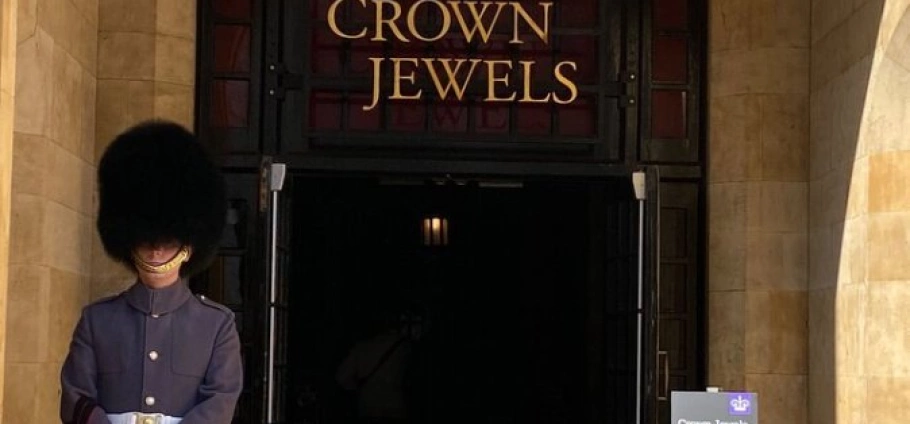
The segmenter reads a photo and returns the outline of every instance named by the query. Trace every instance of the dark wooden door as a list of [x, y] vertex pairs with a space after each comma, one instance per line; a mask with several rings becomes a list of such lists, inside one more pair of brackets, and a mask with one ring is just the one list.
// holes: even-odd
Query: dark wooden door
[[[658, 394], [661, 399], [669, 389], [701, 389], [704, 381], [704, 247], [705, 243], [704, 180], [705, 153], [702, 88], [705, 2], [693, 0], [626, 0], [555, 2], [551, 49], [546, 55], [540, 45], [505, 46], [499, 53], [503, 59], [548, 61], [571, 60], [578, 62], [579, 99], [571, 105], [488, 104], [475, 99], [459, 104], [431, 98], [416, 102], [380, 101], [377, 114], [365, 114], [362, 109], [371, 92], [369, 57], [385, 57], [400, 51], [402, 55], [452, 57], [465, 49], [472, 54], [490, 54], [491, 45], [470, 47], [446, 39], [435, 47], [425, 43], [393, 43], [378, 49], [373, 43], [329, 37], [325, 17], [332, 0], [208, 0], [200, 2], [197, 132], [217, 152], [228, 174], [232, 206], [242, 218], [232, 226], [240, 241], [226, 243], [210, 279], [195, 286], [237, 310], [247, 366], [247, 390], [241, 400], [241, 422], [258, 422], [263, 408], [262, 352], [263, 312], [255, 310], [262, 293], [264, 258], [251, 247], [264, 240], [266, 228], [257, 225], [258, 169], [263, 155], [274, 155], [296, 169], [400, 172], [414, 166], [421, 172], [502, 172], [555, 175], [583, 173], [581, 162], [592, 167], [616, 164], [632, 167], [654, 164], [662, 165], [661, 195], [660, 328]], [[343, 1], [342, 11], [349, 23], [357, 23], [358, 1]], [[668, 403], [660, 399], [656, 407], [665, 412]], [[542, 172], [538, 165], [558, 164]], [[522, 1], [530, 9], [538, 2]]]
[[703, 225], [702, 220], [700, 186], [697, 181], [663, 181], [660, 186], [660, 260], [659, 315], [660, 334], [658, 360], [658, 423], [667, 423], [669, 419], [669, 391], [698, 389], [702, 383], [703, 350], [699, 348], [700, 326], [700, 293], [701, 257], [699, 245], [699, 230]]

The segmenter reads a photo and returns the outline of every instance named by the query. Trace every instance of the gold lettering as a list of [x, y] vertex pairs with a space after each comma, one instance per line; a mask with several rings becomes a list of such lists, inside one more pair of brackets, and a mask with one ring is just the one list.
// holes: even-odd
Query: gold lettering
[[552, 93], [548, 93], [543, 99], [533, 99], [531, 83], [533, 81], [532, 76], [532, 71], [537, 61], [520, 61], [523, 68], [523, 79], [524, 85], [523, 90], [524, 94], [523, 98], [519, 100], [519, 102], [534, 103], [545, 103], [550, 101]]
[[375, 108], [379, 101], [380, 95], [381, 70], [381, 66], [385, 58], [369, 58], [370, 61], [373, 62], [373, 83], [372, 102], [370, 106], [364, 106], [363, 109], [365, 111], [369, 111]]
[[558, 104], [569, 104], [576, 100], [578, 96], [578, 90], [576, 84], [564, 75], [561, 69], [562, 67], [567, 65], [571, 67], [572, 69], [577, 71], [577, 66], [576, 62], [564, 61], [556, 65], [554, 72], [555, 78], [567, 88], [570, 93], [570, 97], [565, 100], [561, 99], [558, 95], [554, 94], [553, 99]]
[[[414, 37], [425, 42], [431, 42], [439, 40], [443, 38], [449, 30], [451, 26], [451, 16], [444, 4], [436, 0], [419, 0], [409, 9], [408, 16], [408, 26], [409, 30]], [[442, 23], [438, 33], [432, 37], [426, 37], [421, 34], [416, 24], [416, 16], [419, 6], [425, 3], [429, 3], [434, 5], [442, 12]]]
[[[478, 1], [447, 1], [451, 8], [467, 41], [471, 42], [475, 34], [479, 32], [483, 43], [487, 43], [503, 9], [509, 3], [505, 2], [493, 2], [485, 1], [481, 2], [482, 8], [478, 12], [477, 7]], [[474, 21], [474, 26], [469, 28], [461, 9], [462, 4], [466, 5], [472, 16]], [[495, 4], [497, 7], [492, 19], [486, 24], [483, 19], [489, 7]]]
[[524, 44], [519, 35], [519, 15], [531, 28], [546, 45], [548, 43], [550, 24], [550, 9], [554, 3], [550, 2], [543, 2], [539, 3], [543, 8], [544, 15], [542, 27], [538, 25], [520, 3], [512, 1], [511, 5], [513, 8], [513, 37], [509, 44]]
[[[397, 38], [403, 42], [410, 42], [401, 32], [396, 23], [401, 15], [402, 11], [400, 4], [392, 0], [372, 0], [375, 6], [375, 29], [376, 33], [371, 41], [388, 41], [384, 36], [383, 28], [386, 24]], [[393, 15], [391, 18], [386, 18], [384, 13], [385, 5], [392, 5]]]
[[506, 73], [504, 77], [496, 77], [496, 65], [505, 65], [510, 72], [512, 68], [512, 63], [507, 60], [490, 60], [486, 62], [488, 69], [488, 74], [487, 78], [488, 82], [488, 95], [485, 101], [492, 102], [506, 102], [515, 100], [517, 95], [513, 92], [511, 96], [507, 98], [500, 98], [496, 96], [496, 82], [504, 82], [507, 88], [509, 85], [509, 73]]
[[[367, 29], [363, 28], [361, 32], [355, 35], [345, 34], [339, 27], [337, 23], [337, 9], [344, 0], [335, 0], [330, 6], [327, 13], [327, 18], [330, 29], [337, 35], [340, 37], [350, 39], [356, 39], [365, 37], [367, 33]], [[362, 6], [366, 8], [366, 0], [359, 0]]]
[[410, 95], [403, 95], [402, 92], [401, 81], [403, 80], [411, 82], [412, 84], [416, 81], [415, 71], [411, 71], [408, 75], [402, 75], [402, 63], [409, 63], [419, 67], [419, 60], [415, 58], [390, 58], [394, 65], [393, 84], [393, 94], [388, 98], [395, 100], [415, 100], [420, 98], [422, 94], [422, 90], [418, 90], [416, 94]]
[[[450, 91], [454, 91], [457, 99], [462, 101], [466, 89], [471, 79], [478, 64], [483, 61], [480, 59], [470, 59], [471, 65], [463, 81], [459, 82], [457, 78], [463, 64], [469, 60], [463, 59], [422, 59], [426, 64], [429, 73], [436, 87], [440, 99], [445, 99], [448, 95]], [[448, 82], [444, 87], [437, 72], [434, 62], [441, 62], [448, 78]], [[457, 62], [453, 70], [451, 66], [452, 61]]]

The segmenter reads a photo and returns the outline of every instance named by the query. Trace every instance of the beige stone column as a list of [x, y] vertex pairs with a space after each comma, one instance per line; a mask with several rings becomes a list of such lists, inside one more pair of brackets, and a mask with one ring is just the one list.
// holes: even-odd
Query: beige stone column
[[[11, 190], [13, 155], [13, 127], [16, 67], [17, 0], [1, 0], [0, 5], [0, 294], [4, 294], [7, 293], [9, 271]], [[6, 341], [7, 336], [6, 325], [6, 317], [8, 301], [7, 296], [0, 295], [0, 363], [5, 363]], [[0, 390], [2, 390], [5, 373], [0, 368]], [[0, 391], [0, 417], [3, 413], [2, 391]]]
[[[174, 120], [192, 129], [194, 118], [196, 26], [196, 2], [183, 0], [100, 0], [100, 18], [98, 51], [97, 132], [95, 143], [95, 157], [100, 157], [107, 145], [117, 134], [135, 123], [154, 118]], [[107, 258], [97, 236], [92, 250], [93, 262], [92, 297], [96, 298], [119, 291], [132, 281], [132, 275]]]
[[59, 370], [81, 308], [88, 299], [92, 215], [94, 104], [97, 34], [97, 4], [87, 0], [19, 0], [16, 32], [15, 83], [16, 99], [12, 121], [13, 143], [11, 222], [9, 272], [7, 320], [3, 422], [56, 422], [59, 397]]
[[709, 211], [708, 284], [708, 383], [727, 389], [743, 389], [759, 392], [762, 421], [801, 424], [807, 418], [807, 237], [808, 193], [807, 174], [809, 101], [809, 0], [713, 0], [709, 2], [709, 142], [708, 207]]

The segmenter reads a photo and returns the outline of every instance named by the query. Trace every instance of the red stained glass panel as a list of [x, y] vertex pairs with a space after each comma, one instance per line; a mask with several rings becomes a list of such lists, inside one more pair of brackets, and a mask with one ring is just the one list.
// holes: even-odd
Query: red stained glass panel
[[653, 80], [659, 82], [670, 82], [685, 83], [688, 79], [688, 66], [687, 62], [688, 54], [688, 47], [686, 37], [670, 36], [655, 36], [653, 44]]
[[551, 132], [552, 107], [547, 104], [520, 104], [517, 109], [517, 122], [518, 126], [517, 130], [520, 135], [532, 135], [536, 136], [549, 135]]
[[456, 33], [451, 33], [440, 40], [432, 43], [434, 54], [431, 56], [441, 58], [451, 58], [462, 59], [467, 58], [466, 52], [468, 48], [468, 44], [462, 34], [460, 32]]
[[377, 131], [380, 129], [382, 108], [379, 104], [367, 112], [362, 108], [371, 106], [371, 96], [367, 95], [358, 95], [356, 94], [351, 96], [348, 106], [349, 117], [350, 121], [348, 125], [349, 129], [360, 131]]
[[214, 63], [213, 67], [215, 72], [234, 72], [245, 73], [250, 71], [250, 27], [245, 25], [216, 25], [214, 29]]
[[[524, 44], [520, 46], [521, 61], [527, 61], [534, 62], [531, 68], [531, 80], [540, 83], [545, 83], [554, 81], [553, 74], [553, 62], [552, 47], [539, 41]], [[522, 79], [525, 71], [521, 64], [516, 64], [520, 73], [522, 74]]]
[[462, 133], [467, 131], [468, 125], [468, 111], [463, 102], [449, 101], [437, 102], [432, 107], [433, 113], [431, 117], [431, 124], [433, 129], [442, 132], [457, 132]]
[[[487, 43], [479, 44], [477, 45], [478, 57], [481, 57], [486, 60], [510, 59], [509, 37], [501, 34], [492, 34]], [[476, 43], [479, 38], [475, 38]]]
[[393, 130], [408, 132], [424, 132], [426, 116], [426, 105], [412, 101], [394, 101], [388, 103], [389, 112], [389, 123], [388, 127]]
[[682, 90], [652, 90], [652, 97], [651, 126], [651, 138], [682, 139], [687, 138], [687, 127], [686, 123], [687, 119], [686, 113], [687, 93]]
[[[368, 0], [365, 7], [356, 1], [348, 1], [344, 3], [348, 5], [350, 16], [350, 20], [358, 25], [357, 31], [353, 31], [350, 33], [358, 33], [361, 31], [363, 26], [367, 25], [375, 19], [375, 11], [374, 4]], [[325, 18], [326, 14], [324, 11], [321, 17]], [[390, 9], [392, 7], [385, 6]], [[327, 0], [319, 0], [322, 1], [329, 1]]]
[[597, 25], [599, 16], [598, 9], [598, 0], [573, 0], [570, 2], [565, 2], [559, 3], [561, 21], [556, 24], [561, 27], [582, 28], [589, 28]]
[[319, 29], [313, 32], [313, 52], [312, 69], [314, 74], [321, 76], [340, 76], [342, 72], [343, 54], [341, 42], [329, 29]]
[[597, 39], [593, 36], [565, 36], [560, 38], [563, 54], [559, 57], [559, 62], [566, 61], [576, 62], [577, 70], [573, 72], [571, 68], [567, 66], [562, 68], [568, 75], [569, 79], [584, 84], [596, 84], [599, 75], [598, 58], [598, 46]]
[[688, 28], [688, 7], [687, 0], [654, 0], [654, 7], [653, 12], [655, 29], [660, 30], [684, 30]]
[[[382, 58], [383, 54], [381, 48], [381, 44], [371, 42], [366, 39], [351, 40], [351, 46], [350, 51], [351, 59], [349, 65], [349, 76], [372, 76], [374, 65], [370, 58]], [[339, 58], [340, 50], [336, 50], [332, 53]], [[339, 65], [341, 59], [338, 60]]]
[[596, 137], [597, 133], [597, 111], [596, 102], [590, 98], [580, 97], [573, 103], [566, 105], [560, 105], [557, 109], [559, 124], [559, 135], [565, 136], [584, 137]]
[[311, 97], [310, 106], [310, 128], [318, 130], [337, 130], [341, 128], [341, 122], [342, 100], [340, 94], [332, 92], [314, 92]]
[[249, 20], [251, 15], [251, 0], [213, 0], [212, 5], [216, 17], [220, 19], [235, 20]]
[[211, 109], [211, 125], [216, 128], [242, 128], [248, 126], [249, 96], [249, 83], [246, 81], [228, 80], [215, 80], [212, 86]]
[[475, 131], [480, 134], [508, 134], [510, 123], [510, 111], [508, 106], [501, 103], [479, 103], [475, 110], [474, 119]]
[[[320, 20], [326, 20], [328, 9], [335, 0], [310, 0], [312, 8], [312, 15], [315, 19]], [[343, 3], [338, 9], [339, 18], [344, 17], [345, 7]]]

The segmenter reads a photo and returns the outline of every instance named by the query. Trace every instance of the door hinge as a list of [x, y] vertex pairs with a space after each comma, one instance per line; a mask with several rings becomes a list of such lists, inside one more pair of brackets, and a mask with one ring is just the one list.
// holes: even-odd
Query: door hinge
[[288, 72], [286, 66], [282, 63], [272, 63], [267, 66], [266, 91], [267, 95], [272, 98], [283, 99], [288, 90], [298, 90], [303, 88], [303, 75]]
[[637, 96], [638, 88], [638, 76], [636, 72], [632, 71], [625, 71], [620, 74], [620, 78], [623, 88], [623, 93], [619, 96], [620, 100], [620, 107], [635, 107], [638, 102]]

